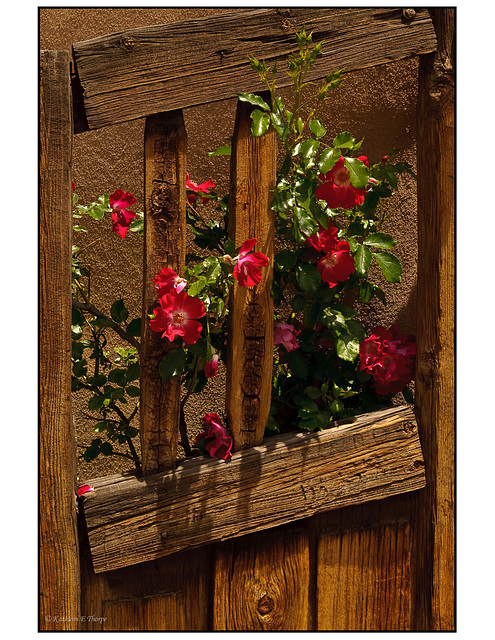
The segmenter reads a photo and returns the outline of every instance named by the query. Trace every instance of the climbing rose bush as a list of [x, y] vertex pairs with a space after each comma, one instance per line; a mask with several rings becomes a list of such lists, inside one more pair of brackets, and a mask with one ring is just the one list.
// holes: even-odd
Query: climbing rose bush
[[372, 376], [376, 392], [380, 395], [395, 394], [403, 390], [406, 385], [411, 381], [414, 371], [414, 360], [416, 353], [416, 347], [410, 338], [402, 335], [398, 325], [394, 325], [388, 330], [381, 326], [377, 326], [370, 337], [363, 341], [360, 346], [360, 371], [364, 371]]

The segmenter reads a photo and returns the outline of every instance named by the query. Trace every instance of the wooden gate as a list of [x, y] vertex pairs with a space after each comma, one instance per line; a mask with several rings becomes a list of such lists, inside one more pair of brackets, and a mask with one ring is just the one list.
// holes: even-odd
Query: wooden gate
[[[73, 45], [74, 75], [68, 51], [42, 51], [40, 66], [40, 242], [40, 630], [454, 630], [454, 591], [454, 114], [453, 55], [455, 10], [359, 9], [240, 9], [216, 17], [133, 30]], [[216, 460], [190, 462], [175, 471], [178, 386], [156, 377], [156, 360], [162, 353], [160, 343], [143, 322], [141, 383], [143, 479], [114, 477], [97, 479], [94, 495], [78, 518], [75, 491], [75, 449], [70, 400], [71, 248], [71, 164], [72, 134], [146, 116], [144, 151], [146, 208], [143, 313], [154, 303], [151, 278], [165, 263], [179, 271], [185, 261], [185, 180], [187, 145], [181, 109], [258, 90], [246, 54], [269, 60], [289, 54], [293, 36], [303, 23], [315, 38], [333, 42], [314, 74], [322, 77], [335, 68], [357, 69], [419, 55], [418, 135], [418, 293], [416, 411], [421, 447], [412, 410], [401, 408], [361, 418], [350, 425], [303, 437], [296, 433], [260, 446], [268, 403], [272, 319], [268, 277], [253, 291], [235, 294], [231, 320], [238, 329], [229, 345], [230, 361], [240, 363], [227, 388], [227, 411], [233, 425], [242, 425], [245, 440], [229, 465]], [[268, 213], [268, 192], [275, 180], [275, 142], [269, 135], [257, 140], [249, 136], [249, 107], [239, 102], [233, 142], [231, 226], [236, 239], [257, 236], [260, 250], [273, 255], [273, 226]], [[215, 487], [228, 485], [229, 506], [214, 505]], [[258, 376], [246, 394], [243, 376], [255, 359]], [[249, 329], [254, 337], [248, 354], [244, 336]], [[282, 452], [291, 450], [292, 477]], [[256, 192], [256, 198], [246, 198], [246, 184]], [[366, 474], [371, 459], [376, 473]], [[167, 233], [160, 221], [167, 215]]]

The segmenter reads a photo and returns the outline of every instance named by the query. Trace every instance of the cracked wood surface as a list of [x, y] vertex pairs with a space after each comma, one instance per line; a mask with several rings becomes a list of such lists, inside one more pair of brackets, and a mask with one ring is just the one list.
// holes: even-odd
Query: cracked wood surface
[[178, 110], [173, 112], [151, 116], [146, 120], [145, 139], [145, 222], [143, 280], [143, 306], [141, 344], [141, 365], [140, 432], [143, 470], [145, 474], [175, 467], [177, 452], [179, 427], [180, 379], [162, 381], [158, 369], [160, 362], [168, 349], [177, 348], [149, 328], [149, 315], [157, 305], [157, 294], [153, 280], [163, 267], [170, 267], [180, 274], [185, 261], [186, 203], [186, 164], [187, 140], [182, 111]]
[[[235, 451], [261, 443], [268, 418], [271, 400], [273, 357], [273, 301], [270, 290], [273, 273], [274, 241], [275, 230], [274, 213], [269, 208], [271, 197], [270, 190], [274, 188], [276, 180], [276, 142], [274, 129], [258, 139], [250, 134], [251, 121], [250, 114], [253, 108], [250, 104], [238, 101], [232, 146], [229, 206], [229, 233], [237, 248], [248, 239], [258, 238], [253, 252], [261, 252], [269, 257], [268, 267], [261, 267], [261, 281], [254, 287], [241, 286], [236, 282], [232, 290], [228, 321], [226, 409], [228, 424], [233, 436]], [[264, 99], [269, 101], [269, 94], [262, 93]]]
[[[348, 71], [369, 67], [434, 51], [436, 43], [434, 29], [427, 9], [417, 9], [412, 19], [404, 18], [402, 8], [271, 8], [267, 9], [239, 9], [212, 17], [134, 29], [73, 44], [73, 52], [77, 73], [81, 86], [87, 126], [91, 129], [144, 117], [156, 113], [235, 97], [238, 92], [251, 92], [259, 90], [260, 84], [247, 59], [248, 54], [266, 60], [268, 65], [284, 58], [296, 48], [294, 33], [304, 25], [307, 32], [313, 32], [313, 41], [326, 40], [322, 55], [307, 80], [322, 78], [332, 71], [344, 68]], [[289, 86], [292, 80], [282, 72], [277, 80], [280, 87]], [[80, 114], [81, 127], [86, 126], [84, 114]], [[81, 92], [77, 89], [78, 103]]]
[[84, 509], [94, 568], [97, 573], [158, 558], [180, 551], [274, 527], [330, 510], [388, 497], [421, 488], [425, 485], [422, 454], [413, 410], [408, 407], [398, 407], [356, 417], [352, 421], [324, 431], [309, 434], [293, 433], [267, 440], [263, 445], [235, 453], [230, 462], [204, 458], [189, 460], [176, 470], [142, 478], [117, 475], [90, 481], [95, 490], [84, 498]]

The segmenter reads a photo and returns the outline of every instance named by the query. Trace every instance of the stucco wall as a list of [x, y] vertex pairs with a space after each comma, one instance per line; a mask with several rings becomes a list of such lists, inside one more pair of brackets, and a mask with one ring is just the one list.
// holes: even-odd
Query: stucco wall
[[[366, 138], [361, 151], [371, 159], [376, 161], [396, 147], [401, 149], [400, 160], [410, 162], [415, 170], [415, 132], [417, 77], [417, 59], [411, 59], [347, 74], [345, 81], [337, 91], [331, 93], [320, 113], [331, 139], [340, 131], [349, 131], [357, 138]], [[144, 119], [75, 135], [72, 176], [81, 202], [85, 204], [100, 195], [121, 188], [134, 193], [139, 208], [143, 210], [143, 151]], [[70, 50], [73, 42], [146, 25], [163, 24], [235, 10], [215, 8], [40, 8], [40, 48]], [[142, 239], [131, 233], [123, 241], [100, 224], [84, 221], [90, 233], [74, 240], [80, 247], [97, 240], [86, 252], [87, 260], [94, 266], [92, 278], [92, 296], [96, 305], [106, 310], [120, 293], [134, 318], [140, 315], [142, 272]], [[407, 200], [391, 218], [387, 228], [401, 243], [395, 249], [404, 266], [402, 286], [383, 284], [388, 300], [386, 308], [380, 303], [366, 313], [366, 321], [373, 326], [378, 322], [388, 326], [396, 321], [405, 333], [415, 333], [416, 239], [416, 193], [414, 180], [402, 178], [402, 189]], [[212, 177], [219, 192], [228, 192], [228, 160], [224, 158], [210, 159], [206, 153], [227, 142], [232, 133], [235, 113], [235, 99], [187, 109], [184, 113], [188, 137], [188, 169], [192, 179], [199, 183]], [[200, 426], [199, 418], [206, 410], [222, 412], [225, 371], [221, 369], [217, 378], [210, 381], [203, 395], [190, 401], [188, 414], [192, 432], [196, 433]], [[89, 465], [80, 463], [80, 478], [84, 479], [130, 468], [125, 460], [102, 458]], [[95, 437], [90, 425], [79, 413], [83, 404], [75, 401], [75, 416], [79, 446]]]

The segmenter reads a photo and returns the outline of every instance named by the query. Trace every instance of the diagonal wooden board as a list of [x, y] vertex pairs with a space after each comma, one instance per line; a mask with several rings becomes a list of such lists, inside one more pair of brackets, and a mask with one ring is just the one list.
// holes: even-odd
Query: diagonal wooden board
[[[405, 19], [402, 8], [271, 8], [267, 9], [238, 9], [211, 17], [129, 30], [73, 44], [73, 55], [89, 130], [166, 111], [232, 98], [239, 92], [260, 91], [262, 86], [256, 73], [251, 69], [247, 56], [252, 55], [272, 65], [277, 59], [281, 61], [297, 48], [294, 35], [304, 25], [307, 32], [313, 32], [313, 42], [326, 41], [321, 56], [307, 80], [324, 77], [332, 71], [344, 68], [348, 71], [364, 68], [435, 51], [436, 39], [432, 22], [427, 8], [417, 9], [412, 19]], [[277, 79], [278, 87], [289, 86], [292, 82], [281, 64]], [[75, 94], [79, 105], [79, 93], [76, 81]]]
[[95, 491], [84, 496], [83, 504], [94, 568], [97, 573], [151, 560], [180, 551], [270, 528], [326, 511], [416, 490], [425, 486], [424, 464], [414, 412], [410, 407], [394, 407], [382, 411], [362, 415], [324, 431], [309, 434], [291, 433], [269, 439], [262, 445], [236, 453], [229, 462], [214, 459], [196, 458], [185, 462], [175, 470], [141, 478], [133, 476], [113, 475], [90, 482]]

